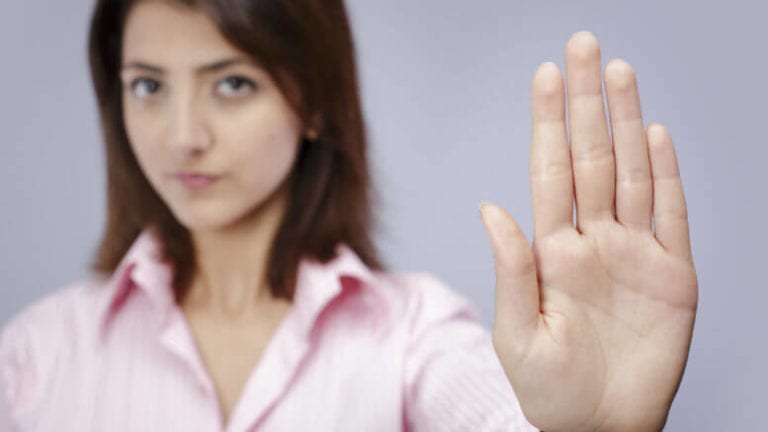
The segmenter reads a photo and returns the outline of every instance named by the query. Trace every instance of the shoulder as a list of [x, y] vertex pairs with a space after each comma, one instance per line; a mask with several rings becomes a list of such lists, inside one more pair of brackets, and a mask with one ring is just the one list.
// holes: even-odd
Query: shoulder
[[0, 329], [0, 387], [4, 392], [4, 398], [11, 406], [11, 411], [15, 413], [29, 409], [35, 405], [44, 392], [49, 378], [57, 365], [57, 360], [64, 349], [74, 349], [75, 345], [83, 341], [79, 332], [90, 321], [94, 315], [99, 289], [103, 284], [103, 278], [92, 276], [60, 287], [27, 305], [14, 314]]
[[[411, 330], [418, 330], [419, 326], [459, 316], [476, 320], [480, 317], [475, 307], [466, 297], [446, 284], [432, 273], [424, 272], [402, 272], [374, 269], [367, 266], [352, 249], [345, 244], [341, 244], [337, 249], [336, 259], [323, 265], [311, 265], [308, 261], [300, 273], [307, 279], [315, 281], [331, 280], [342, 280], [342, 287], [347, 288], [349, 279], [354, 280], [353, 286], [361, 287], [366, 298], [372, 299], [380, 311], [385, 311], [393, 324], [407, 323]], [[314, 283], [315, 288], [320, 284]]]
[[67, 320], [76, 319], [80, 313], [96, 306], [97, 298], [105, 282], [104, 278], [94, 275], [62, 286], [46, 294], [17, 311], [2, 327], [1, 336], [2, 346], [7, 347], [8, 342], [23, 336], [38, 338], [46, 334], [60, 330]]
[[395, 291], [409, 307], [418, 309], [421, 313], [431, 314], [440, 313], [440, 311], [451, 311], [460, 310], [476, 314], [476, 310], [468, 298], [454, 289], [434, 274], [425, 272], [410, 272], [408, 273], [389, 273], [381, 276], [385, 290]]
[[390, 318], [406, 326], [406, 331], [412, 338], [416, 338], [423, 333], [437, 326], [445, 328], [453, 323], [470, 323], [474, 325], [480, 322], [479, 313], [475, 305], [465, 296], [448, 285], [434, 274], [425, 272], [409, 272], [405, 273], [383, 272], [375, 272], [371, 282], [375, 285], [373, 289], [378, 291], [386, 303], [391, 314]]

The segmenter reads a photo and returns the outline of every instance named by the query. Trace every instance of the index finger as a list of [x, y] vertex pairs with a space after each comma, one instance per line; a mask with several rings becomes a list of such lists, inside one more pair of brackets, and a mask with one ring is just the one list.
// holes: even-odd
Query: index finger
[[565, 118], [565, 93], [562, 73], [555, 63], [548, 62], [541, 65], [534, 75], [531, 91], [532, 137], [530, 164], [531, 187], [534, 218], [534, 238], [539, 239], [563, 228], [573, 226], [573, 181]]

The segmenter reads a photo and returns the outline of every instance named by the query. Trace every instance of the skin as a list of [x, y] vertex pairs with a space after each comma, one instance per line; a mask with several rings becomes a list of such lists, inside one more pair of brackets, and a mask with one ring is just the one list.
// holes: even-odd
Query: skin
[[[275, 330], [290, 308], [290, 301], [271, 298], [265, 273], [270, 243], [285, 212], [287, 180], [297, 154], [301, 137], [315, 138], [316, 131], [304, 128], [269, 74], [223, 38], [208, 18], [200, 12], [164, 1], [141, 1], [134, 6], [128, 16], [123, 36], [122, 70], [124, 121], [131, 146], [145, 175], [176, 217], [191, 232], [198, 265], [189, 294], [180, 306], [214, 385], [220, 405], [222, 422], [226, 424], [240, 397], [243, 386]], [[222, 176], [216, 183], [202, 190], [187, 190], [169, 174], [182, 170]], [[199, 72], [201, 68], [232, 58], [233, 63]]]
[[[547, 62], [534, 73], [531, 96], [532, 117], [531, 178], [535, 229], [532, 247], [509, 214], [491, 203], [480, 208], [494, 252], [496, 271], [496, 311], [493, 332], [493, 345], [528, 420], [544, 431], [655, 430], [662, 428], [685, 366], [697, 304], [697, 281], [690, 250], [685, 202], [671, 138], [664, 127], [656, 123], [644, 128], [634, 72], [628, 63], [615, 59], [604, 70], [614, 142], [610, 142], [602, 97], [602, 72], [598, 41], [589, 33], [576, 33], [569, 41], [566, 50], [568, 99], [560, 70]], [[181, 305], [217, 391], [225, 424], [238, 400], [244, 382], [290, 304], [270, 298], [265, 276], [267, 248], [285, 211], [286, 183], [302, 134], [311, 138], [315, 132], [304, 128], [269, 75], [250, 60], [199, 73], [198, 68], [229, 58], [249, 59], [223, 39], [205, 15], [169, 2], [144, 0], [135, 5], [128, 17], [123, 40], [124, 117], [129, 140], [145, 175], [176, 216], [191, 231], [199, 265], [188, 301]], [[188, 191], [167, 174], [181, 169], [224, 176], [206, 190]], [[569, 104], [569, 131], [565, 124], [565, 104]], [[574, 204], [578, 216], [574, 227], [572, 212]]]
[[[128, 17], [123, 37], [122, 81], [124, 85], [124, 119], [130, 143], [144, 173], [177, 218], [192, 234], [199, 265], [199, 273], [193, 286], [190, 302], [224, 316], [244, 316], [252, 303], [268, 299], [264, 272], [269, 243], [285, 211], [286, 193], [285, 185], [295, 159], [303, 129], [297, 116], [291, 109], [269, 74], [223, 38], [208, 18], [200, 12], [164, 1], [141, 1], [133, 7]], [[189, 191], [169, 174], [182, 170], [221, 175], [221, 179], [204, 190]], [[234, 58], [238, 63], [205, 72], [197, 72], [197, 68]]]
[[[496, 293], [493, 341], [498, 357], [529, 421], [544, 431], [654, 431], [662, 429], [686, 364], [697, 306], [698, 285], [690, 247], [686, 205], [673, 144], [666, 128], [656, 123], [644, 128], [635, 73], [630, 63], [614, 59], [605, 67], [605, 83], [613, 142], [609, 137], [604, 105], [599, 43], [591, 32], [573, 34], [566, 47], [567, 95], [560, 70], [552, 63], [541, 64], [534, 76], [531, 89], [532, 133], [530, 172], [535, 229], [532, 247], [508, 212], [491, 203], [480, 207], [494, 254], [496, 274]], [[569, 109], [568, 130], [565, 121], [566, 102]], [[575, 226], [573, 220], [573, 205], [577, 208]]]

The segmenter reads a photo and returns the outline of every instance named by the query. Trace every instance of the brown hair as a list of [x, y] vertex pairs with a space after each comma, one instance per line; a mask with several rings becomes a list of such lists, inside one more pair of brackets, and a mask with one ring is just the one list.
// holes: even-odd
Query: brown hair
[[[355, 65], [354, 46], [343, 0], [175, 0], [206, 13], [229, 42], [254, 58], [270, 73], [305, 125], [318, 124], [319, 137], [311, 142], [303, 140], [289, 182], [289, 201], [286, 212], [273, 241], [267, 269], [267, 277], [273, 296], [292, 299], [298, 263], [304, 255], [326, 262], [334, 258], [337, 243], [343, 242], [352, 248], [371, 269], [382, 269], [371, 236], [371, 183], [366, 157], [366, 139]], [[165, 259], [174, 265], [175, 272], [173, 283], [177, 301], [183, 298], [195, 267], [193, 246], [188, 230], [180, 224], [144, 176], [129, 144], [123, 121], [121, 83], [119, 78], [123, 26], [134, 0], [98, 0], [93, 11], [88, 40], [91, 74], [97, 98], [106, 153], [107, 179], [107, 222], [92, 264], [93, 271], [112, 273], [143, 228], [152, 225], [157, 227], [164, 247]]]

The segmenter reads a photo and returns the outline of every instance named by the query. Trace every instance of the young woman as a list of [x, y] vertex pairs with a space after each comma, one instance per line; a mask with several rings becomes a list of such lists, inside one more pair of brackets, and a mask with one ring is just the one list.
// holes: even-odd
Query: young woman
[[[575, 33], [566, 47], [568, 99], [560, 70], [550, 62], [542, 65], [533, 76], [531, 173], [535, 227], [533, 248], [507, 213], [490, 203], [481, 208], [496, 262], [496, 311], [492, 336], [479, 324], [473, 306], [429, 275], [389, 273], [381, 265], [370, 237], [371, 203], [364, 131], [350, 30], [342, 0], [234, 0], [224, 1], [98, 0], [89, 33], [91, 69], [101, 115], [108, 166], [108, 222], [94, 262], [94, 276], [66, 287], [25, 308], [4, 327], [0, 344], [0, 377], [7, 429], [29, 431], [70, 430], [190, 431], [301, 430], [343, 431], [442, 430], [651, 431], [663, 427], [686, 362], [697, 303], [697, 280], [690, 252], [685, 204], [671, 139], [662, 125], [643, 126], [634, 72], [629, 64], [615, 59], [604, 69], [613, 143], [604, 114], [599, 46], [591, 33]], [[569, 103], [570, 131], [565, 126], [565, 103]]]

